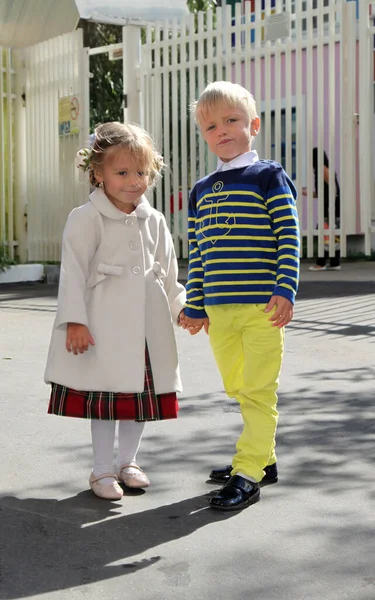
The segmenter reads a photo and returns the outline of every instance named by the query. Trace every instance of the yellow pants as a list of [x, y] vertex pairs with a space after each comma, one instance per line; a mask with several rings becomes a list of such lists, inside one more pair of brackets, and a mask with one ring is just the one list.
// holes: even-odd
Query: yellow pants
[[236, 445], [237, 451], [232, 463], [233, 468], [232, 475], [240, 472], [259, 482], [264, 476], [263, 468], [276, 462], [275, 439], [278, 418], [277, 405], [277, 391], [284, 347], [284, 330], [273, 326], [269, 320], [271, 313], [264, 313], [265, 304], [239, 304], [231, 305], [205, 306], [210, 321], [209, 336], [212, 349], [223, 380], [226, 393], [239, 402], [244, 423], [243, 431]]

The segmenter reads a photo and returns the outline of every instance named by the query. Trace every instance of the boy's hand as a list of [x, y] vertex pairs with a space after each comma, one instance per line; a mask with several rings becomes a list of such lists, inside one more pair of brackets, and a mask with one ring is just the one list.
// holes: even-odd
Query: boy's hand
[[68, 352], [73, 352], [74, 355], [82, 354], [89, 349], [89, 345], [95, 345], [95, 342], [88, 328], [84, 325], [76, 323], [68, 323], [67, 327], [66, 336], [66, 348]]
[[265, 308], [265, 312], [271, 312], [275, 308], [274, 312], [269, 320], [273, 322], [272, 325], [281, 328], [285, 326], [292, 320], [293, 316], [293, 305], [287, 298], [280, 296], [274, 295], [271, 299]]
[[195, 335], [200, 332], [203, 326], [202, 323], [201, 325], [189, 326], [188, 325], [187, 329], [190, 334], [191, 335]]
[[187, 329], [191, 335], [194, 335], [200, 331], [202, 327], [202, 325], [187, 325], [187, 319], [188, 319], [185, 315], [184, 311], [182, 310], [179, 315], [178, 320], [178, 325], [182, 327], [183, 329]]
[[200, 331], [203, 327], [206, 333], [208, 334], [209, 324], [209, 320], [207, 317], [202, 319], [197, 319], [188, 317], [184, 314], [181, 320], [181, 312], [180, 314], [180, 323], [183, 328], [188, 330], [191, 335], [194, 335]]

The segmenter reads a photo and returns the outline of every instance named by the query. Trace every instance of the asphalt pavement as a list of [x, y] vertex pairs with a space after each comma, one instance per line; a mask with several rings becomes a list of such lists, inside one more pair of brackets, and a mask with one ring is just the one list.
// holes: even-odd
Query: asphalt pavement
[[[147, 424], [138, 460], [153, 484], [146, 492], [128, 492], [120, 502], [106, 502], [93, 496], [88, 485], [91, 462], [90, 427], [87, 421], [46, 415], [49, 388], [43, 383], [43, 373], [56, 304], [56, 287], [46, 284], [0, 285], [0, 599], [43, 598], [50, 600], [149, 600], [375, 600], [375, 592], [375, 262], [345, 263], [341, 272], [310, 273], [304, 263], [294, 320], [287, 330], [285, 356], [280, 388], [278, 443], [279, 484], [262, 489], [261, 502], [240, 512], [223, 513], [207, 508], [207, 498], [217, 487], [206, 482], [211, 467], [229, 464], [242, 423], [236, 402], [226, 397], [204, 332], [193, 338], [178, 328], [177, 337], [184, 385], [178, 420]], [[187, 276], [182, 265], [181, 280]]]

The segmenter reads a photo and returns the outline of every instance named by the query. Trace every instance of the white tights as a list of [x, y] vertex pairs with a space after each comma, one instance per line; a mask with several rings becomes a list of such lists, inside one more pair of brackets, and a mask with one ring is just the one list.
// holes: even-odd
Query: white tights
[[[93, 474], [96, 476], [106, 473], [114, 473], [114, 467], [113, 457], [116, 427], [116, 421], [112, 421], [92, 419], [91, 424], [92, 441], [94, 460]], [[136, 464], [136, 457], [140, 444], [145, 424], [144, 422], [138, 422], [124, 420], [119, 421], [118, 434], [118, 451], [115, 466], [117, 470], [124, 465]]]

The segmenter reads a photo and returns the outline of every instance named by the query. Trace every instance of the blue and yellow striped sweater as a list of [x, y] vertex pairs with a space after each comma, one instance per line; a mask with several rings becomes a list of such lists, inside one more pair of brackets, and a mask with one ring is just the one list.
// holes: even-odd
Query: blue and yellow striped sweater
[[270, 160], [260, 160], [247, 167], [212, 173], [196, 183], [190, 195], [189, 206], [189, 265], [185, 314], [193, 318], [202, 318], [206, 316], [204, 305], [259, 303], [267, 303], [273, 294], [288, 298], [293, 304], [298, 285], [299, 267], [299, 227], [296, 206], [296, 189], [280, 164]]

